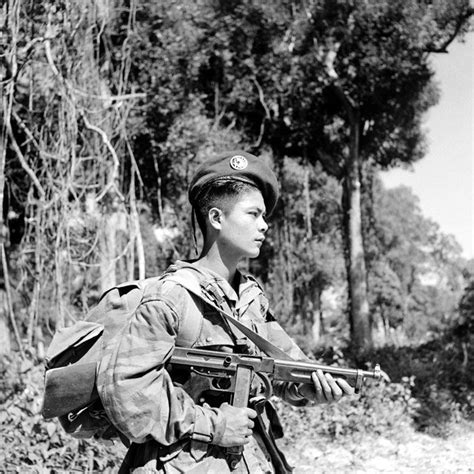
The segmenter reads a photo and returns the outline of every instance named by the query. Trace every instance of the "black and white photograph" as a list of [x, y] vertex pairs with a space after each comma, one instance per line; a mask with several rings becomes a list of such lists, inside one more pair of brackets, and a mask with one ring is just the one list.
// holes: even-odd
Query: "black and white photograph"
[[474, 474], [474, 3], [470, 0], [1, 0], [0, 17], [0, 474]]

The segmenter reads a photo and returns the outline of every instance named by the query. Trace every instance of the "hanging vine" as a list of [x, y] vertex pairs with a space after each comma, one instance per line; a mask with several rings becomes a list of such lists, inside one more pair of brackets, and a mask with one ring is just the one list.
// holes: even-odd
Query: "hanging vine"
[[[4, 9], [10, 38], [8, 54], [3, 59], [10, 73], [1, 86], [7, 93], [2, 99], [2, 156], [13, 160], [9, 174], [20, 175], [32, 184], [22, 203], [25, 215], [23, 237], [17, 256], [16, 295], [26, 295], [29, 302], [28, 318], [25, 322], [28, 346], [32, 346], [42, 338], [36, 327], [45, 325], [49, 330], [68, 324], [84, 312], [92, 298], [106, 286], [135, 276], [135, 261], [138, 257], [138, 274], [144, 275], [144, 262], [135, 192], [142, 183], [129, 142], [127, 127], [133, 104], [143, 95], [130, 90], [128, 79], [132, 54], [127, 42], [135, 26], [135, 2], [129, 2], [125, 31], [122, 26], [124, 11], [121, 2], [96, 0], [61, 2], [43, 2], [41, 6], [29, 1], [11, 0]], [[110, 37], [115, 34], [114, 28], [119, 28], [124, 38], [121, 45], [114, 45]]]

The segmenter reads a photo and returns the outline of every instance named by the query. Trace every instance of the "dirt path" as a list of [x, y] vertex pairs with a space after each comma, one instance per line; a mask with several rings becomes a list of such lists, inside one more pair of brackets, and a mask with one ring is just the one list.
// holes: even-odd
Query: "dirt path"
[[292, 465], [296, 466], [294, 474], [323, 474], [336, 473], [341, 474], [348, 473], [352, 474], [405, 473], [434, 473], [438, 474], [465, 473], [474, 473], [474, 430], [472, 426], [443, 439], [420, 433], [412, 433], [404, 439], [389, 439], [381, 436], [361, 439], [357, 442], [351, 442], [334, 443], [318, 447], [303, 442], [297, 450], [289, 446], [284, 449]]

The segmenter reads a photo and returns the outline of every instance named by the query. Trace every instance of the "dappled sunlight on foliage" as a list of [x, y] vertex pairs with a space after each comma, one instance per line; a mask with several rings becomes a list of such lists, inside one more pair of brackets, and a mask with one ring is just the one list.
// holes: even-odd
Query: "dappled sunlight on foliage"
[[126, 449], [118, 443], [108, 446], [93, 440], [76, 440], [66, 434], [56, 420], [44, 420], [40, 412], [42, 402], [43, 380], [43, 367], [27, 361], [22, 363], [18, 358], [3, 357], [0, 361], [1, 388], [0, 413], [0, 472], [56, 472], [64, 470], [68, 472], [116, 472]]
[[[242, 263], [265, 286], [274, 316], [305, 351], [326, 363], [352, 368], [379, 363], [392, 382], [368, 383], [359, 396], [328, 406], [296, 408], [277, 402], [288, 435], [281, 443], [289, 449], [301, 439], [319, 446], [343, 443], [378, 435], [381, 450], [396, 455], [401, 437], [448, 439], [454, 427], [473, 422], [474, 261], [464, 261], [459, 244], [422, 213], [418, 199], [408, 187], [386, 190], [378, 176], [381, 170], [410, 165], [423, 157], [427, 144], [423, 127], [424, 115], [441, 97], [430, 56], [467, 34], [474, 10], [469, 0], [434, 2], [395, 0], [283, 2], [146, 0], [133, 2], [84, 0], [31, 2], [12, 0], [0, 6], [5, 52], [1, 54], [2, 130], [0, 149], [0, 244], [5, 253], [0, 284], [0, 472], [115, 472], [125, 448], [67, 437], [55, 421], [44, 421], [40, 415], [43, 369], [39, 362], [54, 331], [81, 319], [104, 291], [117, 283], [160, 274], [172, 261], [196, 257], [187, 191], [191, 175], [204, 159], [224, 149], [242, 148], [265, 158], [279, 178], [281, 197], [272, 216], [266, 216], [270, 226], [258, 259]], [[328, 464], [351, 453], [336, 452]], [[313, 460], [322, 456], [323, 448], [308, 457]], [[363, 468], [351, 461], [353, 470]]]
[[[370, 353], [370, 359], [379, 362], [395, 384], [410, 376], [411, 384], [411, 394], [418, 402], [418, 408], [411, 414], [417, 429], [441, 436], [448, 434], [450, 423], [463, 419], [474, 420], [474, 359], [472, 355], [466, 359], [463, 345], [465, 336], [459, 338], [453, 330], [446, 332], [444, 336], [433, 340], [419, 346], [399, 347], [386, 347]], [[472, 339], [472, 334], [466, 336]]]
[[[418, 430], [432, 436], [445, 438], [462, 429], [463, 424], [473, 420], [474, 397], [473, 359], [468, 360], [468, 365], [464, 367], [461, 340], [450, 332], [444, 338], [432, 341], [419, 347], [387, 347], [365, 355], [363, 361], [379, 362], [392, 381], [366, 381], [360, 394], [335, 403], [296, 408], [276, 399], [274, 400], [285, 430], [285, 437], [278, 443], [287, 451], [294, 454], [296, 440], [305, 440], [299, 447], [305, 454], [312, 453], [310, 446], [316, 447], [322, 452], [340, 446], [356, 445], [366, 438], [390, 439], [392, 444], [401, 443], [416, 436]], [[13, 469], [20, 466], [24, 473], [34, 466], [48, 473], [62, 470], [88, 472], [115, 472], [126, 450], [119, 442], [111, 446], [92, 440], [76, 440], [65, 434], [56, 420], [45, 421], [40, 414], [43, 378], [43, 366], [27, 361], [22, 363], [18, 357], [2, 358], [0, 366], [2, 381], [2, 397], [0, 401], [0, 444], [2, 455], [0, 466]], [[319, 352], [321, 362], [346, 367], [354, 367], [359, 365], [342, 351], [327, 350]], [[389, 449], [382, 445], [378, 451]]]
[[291, 444], [294, 439], [302, 438], [306, 434], [310, 433], [312, 438], [317, 439], [321, 437], [331, 439], [351, 436], [357, 433], [369, 433], [382, 434], [389, 437], [391, 432], [403, 430], [409, 431], [412, 426], [412, 417], [416, 412], [418, 401], [412, 397], [410, 383], [408, 378], [400, 383], [393, 383], [389, 384], [368, 382], [360, 395], [345, 399], [338, 403], [300, 408], [282, 406], [284, 402], [277, 402], [280, 407], [280, 412], [287, 428], [286, 435], [286, 443]]

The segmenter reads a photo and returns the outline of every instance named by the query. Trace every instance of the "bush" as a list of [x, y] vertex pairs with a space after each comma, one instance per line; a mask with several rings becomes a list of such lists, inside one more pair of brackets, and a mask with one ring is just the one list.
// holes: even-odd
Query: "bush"
[[386, 436], [391, 433], [410, 428], [412, 424], [412, 418], [418, 408], [418, 403], [411, 394], [412, 380], [407, 378], [400, 383], [391, 383], [368, 381], [359, 396], [343, 399], [338, 403], [306, 406], [301, 408], [291, 406], [279, 400], [275, 400], [285, 431], [286, 442], [307, 437], [316, 438], [324, 437], [330, 439], [356, 435], [371, 434], [382, 434]]
[[428, 432], [435, 435], [445, 436], [449, 431], [451, 422], [458, 422], [462, 419], [472, 420], [474, 412], [474, 359], [466, 357], [465, 342], [465, 334], [459, 336], [454, 329], [446, 332], [443, 336], [419, 346], [407, 347], [386, 347], [365, 355], [367, 359], [379, 362], [384, 370], [389, 374], [392, 382], [401, 383], [407, 376], [413, 381], [412, 395], [418, 402], [418, 407], [413, 415], [415, 426], [418, 430]]
[[93, 440], [77, 440], [65, 434], [59, 424], [55, 420], [45, 421], [40, 413], [42, 400], [43, 380], [43, 366], [34, 365], [31, 361], [22, 362], [17, 358], [6, 358], [0, 359], [0, 373], [2, 377], [0, 408], [0, 465], [3, 472], [39, 472], [43, 473], [54, 472], [107, 472], [113, 469], [116, 471], [125, 453], [124, 448], [118, 444], [108, 446]]
[[[472, 417], [474, 405], [474, 360], [465, 357], [463, 340], [453, 332], [419, 347], [387, 347], [365, 355], [364, 360], [376, 361], [391, 378], [391, 382], [367, 380], [360, 395], [342, 400], [338, 403], [297, 408], [274, 399], [285, 430], [285, 438], [280, 442], [284, 447], [299, 441], [317, 446], [323, 441], [347, 437], [359, 438], [368, 435], [396, 438], [414, 428], [439, 436], [449, 435], [452, 424]], [[109, 446], [95, 440], [76, 440], [65, 434], [57, 421], [45, 421], [40, 414], [43, 388], [43, 368], [30, 361], [22, 361], [17, 357], [5, 358], [0, 360], [0, 467], [7, 472], [67, 472], [78, 471], [115, 472], [125, 454], [125, 448], [119, 443]], [[328, 349], [318, 355], [325, 363], [348, 367], [364, 367], [363, 363], [352, 360], [340, 350]]]

